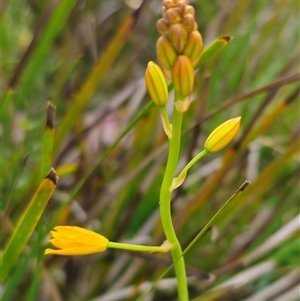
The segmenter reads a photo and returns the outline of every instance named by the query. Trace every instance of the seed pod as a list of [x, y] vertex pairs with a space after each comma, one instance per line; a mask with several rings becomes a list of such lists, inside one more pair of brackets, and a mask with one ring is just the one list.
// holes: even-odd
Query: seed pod
[[168, 101], [168, 91], [166, 82], [165, 78], [161, 69], [158, 65], [151, 61], [150, 61], [145, 72], [145, 80], [148, 92], [149, 92], [151, 98], [156, 105], [160, 106], [165, 105]]
[[213, 153], [217, 152], [227, 146], [233, 139], [237, 133], [240, 126], [241, 117], [237, 117], [229, 120], [225, 122], [216, 128], [209, 136], [206, 140], [204, 147], [208, 152]]

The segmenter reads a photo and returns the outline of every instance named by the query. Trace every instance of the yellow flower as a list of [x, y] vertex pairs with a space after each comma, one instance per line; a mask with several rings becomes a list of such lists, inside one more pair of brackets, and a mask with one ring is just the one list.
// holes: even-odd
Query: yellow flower
[[209, 136], [206, 141], [204, 145], [204, 147], [208, 152], [213, 153], [217, 152], [222, 149], [230, 143], [233, 139], [237, 133], [240, 126], [241, 117], [237, 117], [229, 120], [225, 122], [216, 128]]
[[74, 226], [56, 226], [51, 233], [53, 238], [49, 240], [55, 247], [59, 248], [58, 250], [52, 249], [46, 249], [44, 254], [69, 255], [84, 255], [99, 252], [105, 251], [109, 242], [105, 237], [95, 232], [82, 228]]

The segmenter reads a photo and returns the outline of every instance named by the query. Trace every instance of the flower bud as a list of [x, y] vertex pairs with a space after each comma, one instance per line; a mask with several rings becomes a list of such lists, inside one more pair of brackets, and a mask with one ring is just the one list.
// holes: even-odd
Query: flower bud
[[167, 23], [164, 19], [159, 19], [156, 24], [156, 27], [159, 34], [165, 36], [168, 34], [169, 27]]
[[186, 1], [179, 1], [176, 3], [176, 7], [175, 8], [177, 12], [178, 12], [181, 17], [184, 15], [185, 10], [187, 3], [186, 5]]
[[168, 37], [171, 43], [177, 52], [178, 53], [180, 54], [183, 50], [187, 40], [187, 33], [181, 24], [174, 24], [169, 28]]
[[179, 95], [180, 99], [177, 100], [181, 101], [187, 98], [191, 93], [193, 88], [194, 82], [194, 71], [192, 63], [192, 61], [186, 56], [180, 55], [176, 60], [172, 70], [172, 78], [175, 92]]
[[161, 65], [165, 75], [167, 78], [171, 78], [171, 71], [176, 59], [177, 55], [176, 51], [168, 40], [168, 39], [163, 36], [161, 36], [158, 40], [156, 45], [157, 51], [157, 57]]
[[188, 40], [185, 47], [183, 51], [183, 54], [187, 56], [192, 60], [193, 66], [195, 66], [198, 62], [200, 58], [203, 48], [203, 44], [201, 35], [200, 35], [199, 31], [193, 31], [189, 36]]
[[165, 14], [165, 17], [167, 21], [171, 24], [175, 24], [180, 22], [181, 21], [181, 17], [179, 13], [177, 12], [176, 8], [171, 8], [173, 9], [168, 9]]
[[185, 14], [190, 14], [195, 15], [195, 10], [193, 6], [189, 5], [188, 4], [185, 8], [185, 13], [183, 14], [187, 15]]
[[227, 146], [233, 139], [237, 133], [240, 126], [241, 117], [237, 117], [229, 120], [225, 122], [216, 128], [209, 136], [206, 140], [204, 147], [208, 152], [213, 153], [217, 152]]
[[145, 72], [145, 78], [147, 89], [149, 93], [151, 98], [156, 105], [160, 106], [165, 105], [168, 101], [168, 91], [166, 82], [165, 78], [161, 69], [158, 65], [151, 61], [150, 61]]
[[168, 9], [174, 7], [176, 5], [174, 1], [172, 0], [164, 0], [163, 2], [163, 6], [164, 6]]
[[184, 28], [187, 32], [189, 34], [194, 30], [195, 24], [195, 19], [193, 15], [192, 14], [188, 14], [184, 16], [182, 20], [182, 24]]

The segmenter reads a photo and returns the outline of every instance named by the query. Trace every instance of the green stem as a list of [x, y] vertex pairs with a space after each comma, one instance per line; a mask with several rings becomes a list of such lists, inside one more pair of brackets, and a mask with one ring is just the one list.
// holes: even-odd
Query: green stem
[[108, 243], [107, 248], [110, 248], [128, 250], [142, 252], [168, 252], [170, 249], [171, 245], [154, 246], [150, 246], [136, 245], [123, 243], [109, 242]]
[[179, 179], [183, 174], [184, 173], [185, 173], [200, 159], [206, 155], [209, 152], [205, 149], [202, 151], [189, 162], [182, 170], [178, 176]]
[[177, 111], [174, 107], [173, 119], [172, 134], [172, 138], [169, 139], [169, 150], [167, 164], [161, 188], [160, 195], [160, 211], [163, 228], [168, 242], [174, 246], [171, 252], [175, 268], [175, 271], [178, 283], [178, 293], [180, 301], [188, 301], [188, 295], [186, 273], [184, 259], [182, 255], [182, 250], [180, 244], [178, 240], [173, 226], [171, 212], [171, 193], [169, 189], [172, 184], [176, 169], [179, 155], [180, 147], [181, 135], [182, 113]]

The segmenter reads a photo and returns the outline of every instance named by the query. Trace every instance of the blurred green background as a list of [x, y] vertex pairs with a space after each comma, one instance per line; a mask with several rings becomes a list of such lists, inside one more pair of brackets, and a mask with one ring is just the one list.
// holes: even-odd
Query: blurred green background
[[[158, 197], [166, 160], [167, 141], [163, 132], [157, 107], [148, 108], [134, 126], [128, 126], [149, 103], [143, 77], [148, 62], [156, 59], [156, 22], [161, 16], [161, 1], [119, 0], [110, 1], [64, 0], [35, 1], [1, 0], [1, 247], [2, 251], [18, 220], [29, 203], [41, 180], [53, 166], [60, 178], [57, 187], [25, 249], [1, 287], [2, 300], [56, 300], [89, 300], [93, 301], [136, 300], [150, 283], [156, 280], [171, 263], [169, 255], [143, 254], [110, 250], [101, 254], [79, 257], [43, 257], [43, 251], [48, 246], [49, 230], [55, 225], [78, 225], [97, 231], [113, 241], [159, 245], [164, 239], [158, 213]], [[172, 207], [175, 227], [184, 249], [215, 213], [246, 179], [253, 182], [186, 255], [191, 300], [299, 300], [299, 128], [299, 1], [200, 0], [189, 2], [195, 7], [198, 26], [206, 46], [225, 33], [234, 39], [197, 71], [192, 105], [184, 117], [181, 157], [178, 170], [202, 149], [205, 139], [213, 129], [226, 120], [241, 115], [243, 124], [234, 142], [219, 153], [207, 156], [191, 169], [183, 186], [174, 191]], [[176, 300], [176, 282], [172, 271], [142, 300]], [[56, 106], [55, 134], [47, 138], [46, 113], [48, 101]], [[45, 145], [53, 137], [54, 148], [47, 151]]]

